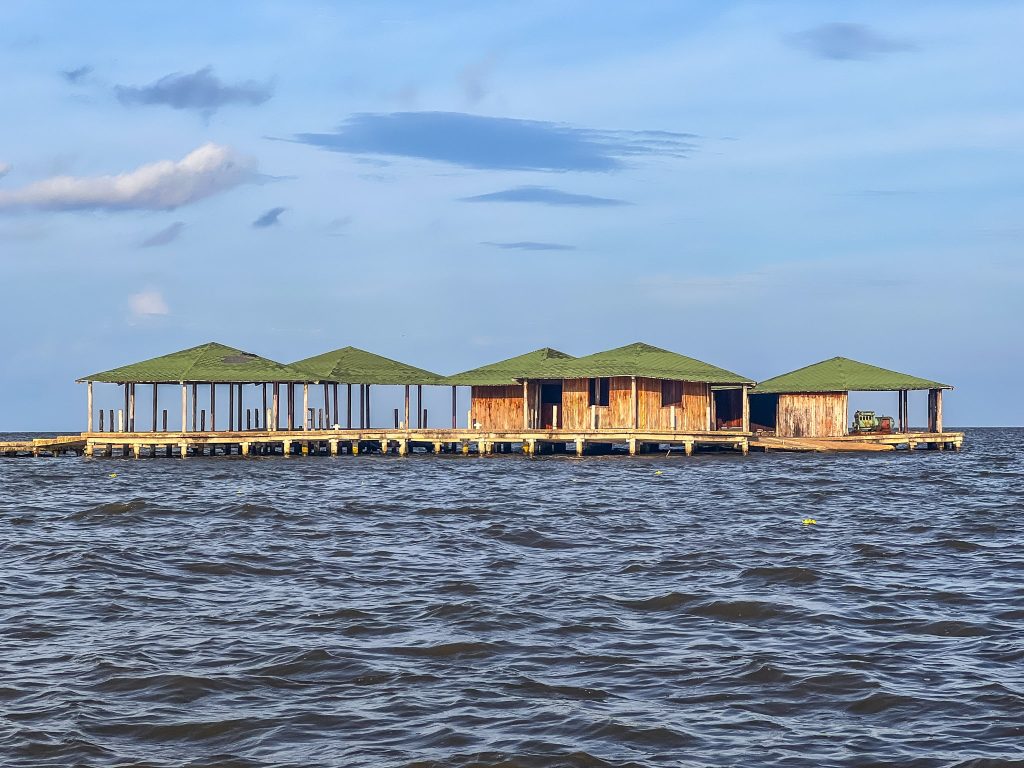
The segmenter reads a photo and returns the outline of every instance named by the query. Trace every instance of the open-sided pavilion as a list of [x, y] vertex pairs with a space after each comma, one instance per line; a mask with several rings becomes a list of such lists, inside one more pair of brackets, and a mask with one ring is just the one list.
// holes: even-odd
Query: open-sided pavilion
[[[167, 410], [162, 410], [162, 418], [158, 420], [160, 387], [170, 385], [180, 387], [181, 418], [180, 432], [189, 432], [188, 414], [191, 391], [191, 431], [217, 431], [216, 395], [219, 386], [228, 386], [228, 408], [227, 431], [243, 430], [243, 384], [263, 384], [262, 408], [247, 411], [246, 428], [257, 429], [271, 425], [278, 426], [280, 384], [307, 383], [314, 380], [309, 373], [217, 342], [208, 343], [82, 377], [76, 381], [87, 383], [87, 432], [104, 431], [136, 432], [136, 387], [140, 384], [150, 386], [152, 391], [152, 415], [150, 427], [152, 432], [168, 431]], [[115, 425], [113, 409], [104, 425], [104, 411], [94, 414], [93, 399], [93, 383], [111, 383], [123, 387], [124, 406]], [[204, 413], [197, 412], [199, 386], [209, 386], [210, 421], [207, 426]], [[268, 402], [267, 385], [273, 386], [273, 402]], [[289, 407], [291, 417], [295, 408]]]
[[[417, 393], [416, 429], [427, 427], [427, 415], [423, 407], [423, 385], [442, 385], [446, 383], [441, 375], [352, 346], [347, 346], [291, 363], [290, 367], [305, 371], [323, 385], [323, 411], [334, 416], [331, 425], [340, 426], [339, 385], [347, 386], [346, 428], [370, 428], [370, 389], [372, 385], [391, 385], [404, 386], [404, 424], [395, 423], [395, 427], [411, 428], [410, 389], [415, 385]], [[353, 424], [352, 405], [353, 386], [359, 387], [359, 402], [358, 425]]]

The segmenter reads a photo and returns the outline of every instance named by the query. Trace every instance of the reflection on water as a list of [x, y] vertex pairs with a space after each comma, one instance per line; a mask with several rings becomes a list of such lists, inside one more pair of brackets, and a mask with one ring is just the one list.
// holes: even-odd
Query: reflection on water
[[372, 457], [160, 460], [7, 459], [0, 463], [0, 752], [3, 765], [248, 766], [965, 765], [992, 766], [1024, 761], [1024, 430], [973, 430], [962, 453], [570, 458]]

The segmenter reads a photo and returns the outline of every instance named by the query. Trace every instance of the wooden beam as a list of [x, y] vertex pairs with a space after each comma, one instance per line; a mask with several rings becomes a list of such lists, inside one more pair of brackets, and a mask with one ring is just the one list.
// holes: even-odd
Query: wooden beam
[[91, 433], [93, 430], [93, 381], [87, 381], [87, 408], [88, 412], [87, 419], [87, 431]]
[[210, 384], [210, 426], [209, 424], [210, 431], [216, 431], [216, 385], [213, 383]]
[[934, 431], [937, 433], [943, 433], [943, 393], [942, 389], [936, 389], [936, 414]]
[[404, 388], [404, 427], [406, 430], [410, 429], [410, 385], [406, 384]]
[[235, 385], [229, 383], [228, 386], [229, 390], [228, 427], [228, 431], [235, 432]]
[[[196, 431], [198, 425], [197, 421], [198, 401], [198, 385], [194, 383], [191, 385], [192, 407], [192, 431]], [[183, 425], [183, 431], [186, 431], [185, 427]]]
[[451, 425], [453, 430], [457, 428], [457, 387], [452, 384], [451, 391], [452, 419]]
[[[335, 425], [340, 425], [339, 412], [339, 387], [338, 383], [333, 383], [333, 414], [332, 427]], [[334, 455], [337, 455], [336, 444], [335, 445]]]
[[347, 415], [346, 424], [348, 429], [351, 429], [353, 425], [352, 418], [352, 385], [350, 382], [347, 386]]
[[417, 428], [421, 429], [425, 426], [423, 422], [423, 385], [417, 385]]
[[[524, 430], [530, 428], [529, 413], [528, 383], [525, 379], [523, 382], [523, 392], [522, 396], [523, 400], [523, 426]], [[454, 408], [453, 413], [454, 415]]]
[[152, 386], [153, 390], [152, 395], [152, 431], [157, 432], [158, 416], [158, 384], [153, 382]]

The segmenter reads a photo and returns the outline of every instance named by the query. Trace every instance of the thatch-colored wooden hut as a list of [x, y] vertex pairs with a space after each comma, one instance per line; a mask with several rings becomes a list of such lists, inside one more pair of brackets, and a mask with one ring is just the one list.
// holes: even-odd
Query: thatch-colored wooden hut
[[558, 350], [545, 347], [531, 352], [447, 377], [446, 382], [453, 386], [471, 386], [470, 425], [486, 431], [505, 431], [536, 428], [536, 416], [548, 402], [561, 406], [561, 390], [552, 388], [561, 385], [560, 366], [574, 357]]
[[[94, 420], [93, 397], [93, 382], [120, 384], [124, 387], [124, 407], [117, 426], [119, 431], [136, 432], [136, 385], [152, 385], [152, 412], [151, 431], [156, 432], [159, 427], [167, 429], [166, 416], [158, 421], [160, 385], [178, 385], [181, 389], [181, 431], [188, 431], [189, 390], [191, 390], [191, 430], [206, 430], [206, 425], [197, 412], [197, 390], [200, 385], [209, 385], [210, 414], [209, 431], [217, 431], [216, 397], [218, 386], [228, 386], [226, 427], [230, 431], [243, 429], [243, 384], [263, 384], [262, 408], [254, 408], [256, 425], [266, 422], [268, 409], [272, 414], [270, 423], [277, 424], [279, 384], [305, 384], [315, 380], [310, 373], [216, 342], [209, 343], [82, 377], [76, 381], [88, 384], [88, 431], [92, 432], [96, 422], [103, 419], [102, 413]], [[273, 406], [268, 402], [267, 383], [273, 386]], [[115, 425], [112, 411], [105, 427], [113, 430]]]
[[912, 390], [925, 390], [929, 391], [928, 410], [928, 432], [942, 432], [942, 391], [953, 387], [941, 383], [855, 361], [844, 357], [836, 357], [761, 382], [751, 392], [751, 422], [754, 429], [773, 433], [778, 437], [840, 437], [849, 434], [849, 391], [889, 391], [898, 393], [898, 432], [909, 432], [908, 404], [907, 393]]
[[[730, 371], [641, 342], [579, 358], [546, 348], [447, 378], [450, 385], [472, 385], [470, 422], [475, 428], [492, 431], [527, 429], [581, 431], [599, 429], [636, 429], [651, 432], [682, 432], [709, 431], [717, 428], [715, 401], [734, 402], [736, 414], [726, 414], [727, 420], [735, 419], [737, 428], [744, 428], [744, 391], [753, 381]], [[726, 393], [735, 390], [735, 401], [716, 396], [713, 386]]]
[[[446, 383], [442, 376], [420, 368], [351, 346], [347, 346], [291, 363], [291, 367], [310, 372], [323, 386], [323, 411], [331, 417], [330, 424], [341, 424], [338, 387], [342, 384], [347, 386], [346, 424], [349, 429], [353, 427], [352, 405], [353, 385], [359, 385], [359, 404], [358, 427], [370, 427], [370, 386], [375, 385], [397, 385], [405, 387], [404, 427], [409, 429], [414, 420], [417, 428], [425, 427], [422, 397], [422, 386], [427, 385], [440, 385]], [[417, 406], [415, 415], [410, 414], [410, 386], [417, 386]]]
[[697, 432], [714, 430], [717, 425], [715, 388], [733, 389], [739, 394], [737, 399], [739, 426], [745, 430], [745, 389], [754, 384], [751, 379], [696, 359], [640, 342], [575, 359], [560, 366], [561, 382], [560, 413], [543, 408], [540, 414], [541, 426], [571, 430], [598, 429], [633, 429], [651, 432]]

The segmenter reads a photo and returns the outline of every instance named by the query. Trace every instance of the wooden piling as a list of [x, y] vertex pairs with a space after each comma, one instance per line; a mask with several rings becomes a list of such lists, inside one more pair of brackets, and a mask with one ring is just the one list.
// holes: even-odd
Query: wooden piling
[[[88, 412], [87, 421], [87, 431], [91, 433], [93, 430], [93, 381], [87, 381], [87, 408]], [[99, 416], [102, 422], [102, 410]]]
[[229, 399], [228, 406], [228, 432], [235, 432], [235, 389], [234, 385], [229, 383], [228, 388]]
[[451, 426], [452, 430], [457, 429], [457, 388], [454, 384], [451, 388], [451, 397], [452, 413]]
[[303, 409], [304, 419], [303, 430], [307, 430], [311, 428], [308, 421], [310, 419], [309, 414], [309, 386], [308, 382], [303, 382]]
[[404, 429], [409, 430], [411, 426], [410, 421], [410, 385], [406, 384], [404, 388]]
[[[198, 385], [194, 383], [191, 385], [192, 407], [192, 431], [196, 431], [198, 424], [197, 418], [198, 408]], [[186, 427], [182, 426], [182, 432], [186, 431]]]
[[209, 410], [210, 416], [210, 431], [216, 431], [216, 386], [212, 382], [210, 385], [210, 406]]
[[417, 428], [421, 430], [424, 426], [422, 415], [424, 413], [423, 404], [423, 385], [417, 385]]

